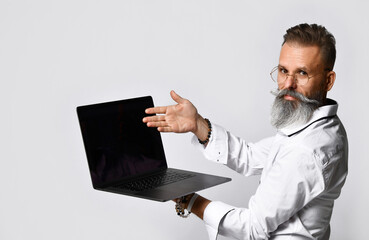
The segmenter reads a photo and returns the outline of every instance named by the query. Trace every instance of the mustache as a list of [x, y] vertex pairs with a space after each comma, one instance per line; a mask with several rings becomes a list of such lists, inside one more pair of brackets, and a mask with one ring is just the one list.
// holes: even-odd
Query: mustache
[[271, 90], [273, 91], [269, 92], [278, 98], [281, 99], [286, 95], [288, 95], [297, 99], [301, 102], [311, 104], [319, 104], [319, 101], [314, 99], [311, 99], [307, 97], [302, 94], [292, 90], [287, 89], [279, 90], [281, 89], [277, 89], [275, 90]]

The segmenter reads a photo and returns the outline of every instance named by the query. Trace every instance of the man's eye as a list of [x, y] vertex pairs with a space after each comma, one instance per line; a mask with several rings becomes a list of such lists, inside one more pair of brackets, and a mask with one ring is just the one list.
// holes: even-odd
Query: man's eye
[[285, 74], [287, 74], [288, 71], [286, 70], [287, 69], [281, 68], [279, 69], [280, 73]]
[[299, 71], [299, 75], [303, 76], [307, 76], [307, 73], [305, 71], [301, 70]]

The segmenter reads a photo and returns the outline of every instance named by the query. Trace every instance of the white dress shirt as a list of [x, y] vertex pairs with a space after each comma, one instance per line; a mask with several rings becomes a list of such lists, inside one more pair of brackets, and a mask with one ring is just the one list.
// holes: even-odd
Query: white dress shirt
[[216, 239], [218, 234], [239, 239], [272, 239], [276, 240], [295, 239], [329, 239], [330, 231], [330, 222], [334, 201], [339, 196], [347, 174], [348, 146], [346, 133], [342, 124], [336, 114], [338, 106], [335, 101], [330, 100], [332, 104], [321, 107], [315, 111], [310, 121], [305, 125], [291, 129], [280, 129], [274, 137], [267, 138], [256, 143], [248, 143], [244, 140], [231, 134], [221, 127], [214, 124], [210, 141], [205, 149], [193, 139], [193, 143], [198, 145], [203, 152], [206, 158], [226, 165], [230, 168], [246, 176], [261, 174], [260, 184], [255, 193], [249, 201], [248, 208], [237, 208], [221, 202], [211, 202], [204, 211], [204, 221], [211, 240]]

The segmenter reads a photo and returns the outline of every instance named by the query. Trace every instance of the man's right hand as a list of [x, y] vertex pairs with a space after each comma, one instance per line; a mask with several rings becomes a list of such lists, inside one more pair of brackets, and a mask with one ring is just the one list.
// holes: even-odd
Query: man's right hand
[[146, 117], [142, 120], [149, 127], [157, 127], [158, 131], [163, 132], [168, 132], [183, 133], [192, 132], [200, 139], [206, 139], [208, 131], [208, 127], [206, 121], [199, 115], [195, 106], [188, 100], [181, 97], [172, 90], [170, 94], [172, 98], [177, 104], [175, 105], [149, 108], [144, 111], [148, 114], [159, 114], [155, 116]]

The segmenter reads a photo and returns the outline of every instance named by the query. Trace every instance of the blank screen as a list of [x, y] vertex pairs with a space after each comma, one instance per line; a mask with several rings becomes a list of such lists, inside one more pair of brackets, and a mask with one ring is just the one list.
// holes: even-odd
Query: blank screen
[[154, 105], [151, 97], [142, 97], [133, 99], [83, 106], [77, 108], [78, 115], [91, 175], [94, 187], [97, 187], [112, 183], [135, 176], [147, 173], [167, 167], [165, 156], [160, 134], [155, 128], [149, 128], [141, 120], [146, 116], [145, 109]]

